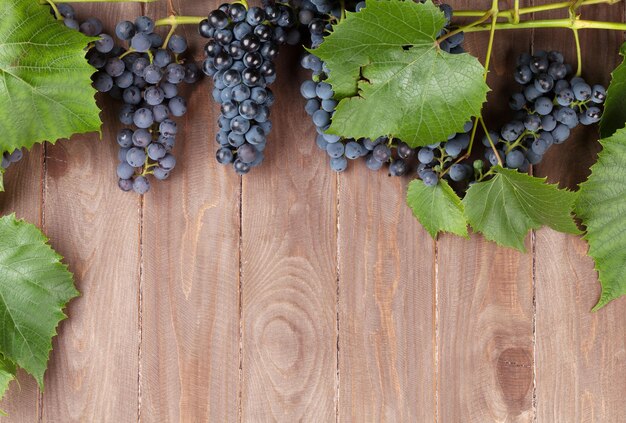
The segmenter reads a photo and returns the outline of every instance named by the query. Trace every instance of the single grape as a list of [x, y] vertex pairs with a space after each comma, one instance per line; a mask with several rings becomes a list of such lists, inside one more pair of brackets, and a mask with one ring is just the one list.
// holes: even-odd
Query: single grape
[[135, 51], [140, 52], [146, 52], [150, 49], [152, 45], [150, 37], [146, 33], [140, 32], [134, 35], [131, 40], [131, 46]]
[[597, 104], [603, 104], [606, 99], [606, 93], [607, 95], [606, 89], [601, 85], [594, 85], [592, 88], [592, 92], [591, 101]]
[[348, 163], [346, 157], [332, 157], [330, 161], [330, 166], [332, 170], [339, 173], [344, 171], [347, 169]]
[[118, 181], [118, 185], [120, 189], [126, 192], [128, 192], [132, 190], [133, 188], [133, 180], [131, 179], [119, 179]]
[[148, 179], [144, 176], [138, 176], [134, 179], [133, 184], [133, 190], [138, 194], [143, 195], [147, 193], [150, 189], [150, 183]]
[[135, 130], [132, 136], [132, 142], [134, 146], [144, 148], [150, 144], [152, 140], [152, 135], [147, 129], [139, 129]]
[[344, 156], [345, 148], [343, 144], [338, 142], [339, 143], [334, 143], [328, 144], [326, 150], [328, 155], [332, 158], [336, 158]]
[[378, 144], [374, 149], [372, 154], [375, 159], [380, 162], [383, 163], [387, 162], [391, 157], [391, 150], [387, 145], [383, 144]]
[[176, 165], [176, 160], [174, 156], [168, 153], [162, 158], [158, 161], [159, 166], [163, 169], [167, 171], [171, 171]]
[[438, 177], [436, 173], [432, 171], [427, 171], [423, 172], [421, 177], [423, 181], [426, 186], [435, 187], [438, 183]]
[[233, 154], [231, 150], [227, 148], [221, 148], [217, 150], [216, 156], [216, 160], [221, 164], [231, 164], [234, 158]]
[[428, 148], [421, 148], [418, 152], [418, 159], [420, 163], [426, 164], [430, 164], [434, 159], [434, 151]]
[[523, 162], [525, 158], [524, 154], [521, 151], [517, 150], [513, 150], [506, 154], [506, 163], [507, 167], [516, 169], [522, 166]]
[[126, 154], [126, 162], [131, 166], [136, 168], [143, 167], [147, 157], [144, 149], [133, 147], [128, 150]]
[[570, 134], [570, 130], [567, 125], [562, 124], [558, 124], [554, 130], [551, 133], [553, 137], [555, 145], [556, 144], [560, 144], [564, 142], [569, 138]]
[[397, 148], [398, 156], [403, 159], [407, 159], [413, 156], [415, 152], [409, 145], [403, 142], [399, 142]]
[[153, 32], [155, 27], [155, 23], [154, 22], [150, 17], [146, 16], [140, 16], [136, 18], [135, 23], [135, 27], [138, 32], [143, 33], [149, 34]]
[[383, 165], [383, 162], [377, 160], [373, 155], [374, 154], [369, 154], [366, 159], [366, 167], [371, 170], [376, 171], [380, 169]]
[[397, 159], [392, 162], [389, 167], [389, 175], [392, 176], [402, 176], [408, 173], [409, 167], [406, 161], [402, 159]]
[[130, 165], [126, 162], [121, 162], [118, 166], [116, 171], [117, 175], [120, 179], [131, 179], [133, 175], [134, 177], [135, 172], [135, 168]]
[[184, 115], [187, 111], [187, 104], [185, 99], [181, 97], [177, 96], [169, 100], [168, 105], [170, 112], [173, 116], [180, 117]]
[[444, 146], [446, 153], [447, 154], [452, 157], [455, 158], [459, 156], [463, 149], [462, 143], [455, 139], [452, 139], [444, 144]]
[[579, 82], [576, 84], [572, 84], [572, 89], [574, 93], [575, 97], [578, 101], [586, 101], [591, 99], [593, 92], [591, 87], [587, 84], [583, 82]]
[[118, 38], [123, 41], [128, 41], [135, 35], [136, 31], [135, 27], [133, 23], [129, 21], [122, 21], [117, 24], [115, 29], [115, 33]]
[[554, 105], [553, 107], [553, 102], [547, 97], [540, 97], [535, 100], [534, 105], [535, 112], [539, 113], [538, 114], [543, 116], [548, 115], [553, 111]]
[[102, 92], [109, 92], [113, 87], [114, 83], [112, 77], [108, 74], [99, 70], [92, 78], [93, 82], [93, 86], [97, 91]]
[[177, 34], [173, 34], [168, 42], [167, 46], [169, 50], [176, 54], [181, 54], [186, 51], [188, 46], [185, 38]]
[[362, 145], [357, 142], [353, 141], [349, 141], [345, 146], [345, 155], [348, 159], [353, 160], [354, 160], [364, 155], [364, 153], [366, 150]]
[[140, 108], [134, 113], [133, 118], [133, 123], [139, 128], [147, 128], [151, 127], [154, 122], [154, 118], [151, 110], [147, 108]]
[[157, 166], [153, 170], [153, 176], [158, 180], [164, 180], [168, 179], [170, 175], [170, 171], [168, 171]]
[[112, 51], [115, 45], [113, 38], [107, 34], [100, 34], [100, 39], [95, 42], [95, 46], [96, 50], [100, 52], [105, 54], [108, 53]]

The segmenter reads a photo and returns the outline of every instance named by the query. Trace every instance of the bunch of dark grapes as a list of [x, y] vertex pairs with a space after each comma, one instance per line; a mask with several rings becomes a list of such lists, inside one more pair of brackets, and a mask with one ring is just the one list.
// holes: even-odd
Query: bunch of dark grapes
[[[313, 54], [306, 53], [301, 60], [301, 67], [312, 71], [312, 78], [303, 82], [301, 86], [301, 94], [306, 100], [305, 109], [315, 125], [317, 133], [316, 145], [329, 156], [331, 169], [337, 172], [342, 172], [347, 169], [349, 161], [362, 158], [370, 170], [381, 170], [387, 163], [389, 176], [401, 176], [410, 172], [418, 152], [400, 139], [382, 136], [373, 140], [368, 138], [355, 139], [341, 137], [326, 133], [329, 127], [338, 102], [330, 84], [326, 82], [329, 73], [325, 63]], [[322, 43], [325, 35], [332, 29], [331, 22], [342, 17], [341, 2], [328, 0], [303, 0], [298, 4], [300, 9], [298, 16], [300, 24], [306, 28], [310, 37], [308, 46], [314, 49]], [[459, 31], [442, 40], [440, 46], [446, 52], [455, 54], [464, 52], [462, 45], [464, 34]], [[445, 14], [447, 25], [437, 36], [444, 37], [452, 30], [448, 27], [452, 18], [452, 8], [445, 3], [439, 7]], [[365, 2], [351, 3], [346, 1], [343, 6], [350, 11], [359, 11], [365, 7]]]
[[[485, 161], [477, 160], [471, 164], [455, 160], [468, 146], [469, 134], [457, 134], [442, 145], [424, 147], [418, 151], [419, 168], [417, 173], [426, 185], [432, 186], [436, 185], [440, 177], [445, 176], [456, 182], [481, 180], [490, 166], [502, 165], [507, 168], [528, 172], [531, 166], [541, 162], [546, 152], [554, 145], [564, 143], [570, 136], [571, 131], [579, 125], [591, 125], [599, 122], [602, 112], [602, 106], [606, 98], [606, 88], [600, 85], [590, 85], [582, 77], [572, 76], [572, 67], [565, 63], [563, 55], [555, 51], [548, 52], [540, 51], [533, 56], [526, 54], [521, 55], [514, 75], [516, 82], [523, 86], [523, 90], [510, 97], [509, 106], [515, 113], [512, 121], [504, 125], [499, 132], [491, 131], [482, 137]], [[464, 150], [457, 149], [461, 144]]]
[[[606, 88], [600, 85], [590, 85], [581, 77], [571, 75], [572, 67], [565, 63], [562, 53], [541, 51], [532, 56], [524, 54], [519, 57], [514, 80], [524, 87], [523, 92], [514, 94], [508, 103], [515, 112], [514, 120], [505, 125], [498, 136], [492, 136], [500, 158], [506, 166], [526, 172], [531, 165], [540, 163], [545, 153], [552, 145], [564, 143], [570, 137], [570, 132], [580, 124], [587, 126], [599, 122], [602, 112], [601, 108], [606, 98]], [[493, 164], [497, 162], [496, 153], [491, 149], [487, 159]]]
[[204, 49], [206, 56], [202, 70], [214, 80], [213, 99], [221, 105], [221, 114], [218, 122], [220, 129], [216, 137], [219, 148], [216, 154], [217, 162], [226, 165], [232, 164], [236, 174], [243, 175], [263, 162], [267, 137], [271, 129], [270, 108], [274, 102], [274, 95], [269, 87], [276, 79], [276, 68], [274, 61], [279, 52], [279, 46], [284, 43], [299, 44], [300, 34], [296, 27], [296, 16], [291, 6], [280, 4], [247, 8], [239, 3], [223, 4], [199, 24], [200, 35], [208, 39]]
[[178, 130], [175, 118], [183, 116], [187, 110], [186, 101], [179, 93], [181, 83], [194, 84], [199, 78], [199, 68], [192, 62], [188, 62], [181, 57], [187, 50], [186, 38], [173, 33], [165, 40], [156, 32], [153, 20], [145, 16], [138, 17], [134, 22], [124, 21], [117, 24], [115, 34], [120, 41], [127, 43], [126, 47], [117, 44], [112, 36], [103, 32], [102, 22], [95, 18], [90, 18], [79, 24], [71, 6], [59, 3], [58, 8], [63, 17], [66, 26], [79, 30], [88, 36], [99, 37], [87, 54], [88, 62], [98, 70], [93, 77], [93, 85], [97, 90], [123, 102], [119, 115], [120, 122], [127, 127], [119, 131], [116, 138], [120, 148], [118, 156], [120, 162], [117, 168], [118, 184], [122, 190], [145, 194], [150, 190], [150, 175], [159, 180], [166, 180], [177, 163], [172, 153]]

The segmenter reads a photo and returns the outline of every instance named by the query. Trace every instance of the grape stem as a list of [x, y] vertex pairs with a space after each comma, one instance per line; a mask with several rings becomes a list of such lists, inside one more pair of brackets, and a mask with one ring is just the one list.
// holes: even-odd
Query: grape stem
[[168, 33], [163, 43], [162, 48], [163, 49], [167, 48], [167, 46], [172, 36], [176, 30], [178, 26], [178, 23], [173, 23], [175, 24], [172, 24]]
[[479, 119], [482, 127], [489, 142], [490, 146], [494, 153], [497, 159], [500, 166], [504, 167], [502, 160], [498, 151], [497, 150], [484, 121], [482, 117]]
[[514, 5], [512, 20], [514, 24], [515, 23], [516, 24], [520, 22], [520, 9], [519, 0], [515, 0]]
[[174, 26], [191, 24], [193, 25], [197, 25], [203, 20], [207, 18], [203, 16], [180, 16], [172, 15], [166, 18], [160, 19], [155, 22], [155, 26], [170, 26], [174, 27]]
[[45, 4], [46, 3], [50, 5], [49, 6], [53, 9], [55, 16], [56, 19], [59, 20], [63, 20], [63, 17], [59, 11], [55, 3], [51, 0], [46, 0]]
[[[563, 9], [568, 9], [572, 7], [572, 0], [568, 1], [554, 3], [528, 7], [522, 8], [519, 7], [519, 0], [516, 0], [514, 8], [500, 11], [499, 15], [503, 18], [507, 18], [512, 23], [517, 23], [516, 19], [523, 15], [541, 12]], [[484, 15], [485, 11], [481, 10], [454, 10], [454, 17], [479, 17]], [[601, 4], [614, 4], [619, 3], [623, 0], [585, 0], [577, 2], [580, 3], [575, 7], [587, 6]]]
[[[568, 18], [566, 19], [557, 19], [535, 20], [523, 21], [517, 24], [500, 22], [495, 24], [495, 30], [502, 30], [527, 29], [536, 28], [562, 28], [575, 30], [586, 29], [601, 29], [622, 31], [626, 31], [626, 23], [597, 21], [576, 19], [574, 20]], [[483, 32], [491, 30], [491, 24], [487, 25], [472, 26], [471, 24], [466, 27], [460, 28], [464, 32], [468, 33], [473, 32]]]
[[[492, 18], [490, 35], [486, 54], [484, 67], [485, 69], [483, 77], [485, 82], [487, 81], [492, 53], [495, 36], [495, 27], [499, 13], [498, 0], [492, 0], [492, 7], [488, 13]], [[483, 121], [481, 116], [475, 118], [468, 148], [466, 154], [457, 160], [455, 164], [470, 157], [471, 155], [477, 131], [478, 121]]]
[[576, 76], [581, 76], [582, 74], [582, 54], [580, 41], [578, 29], [572, 29], [574, 36], [576, 48], [577, 58], [577, 71]]
[[[443, 41], [467, 29], [472, 27], [481, 25], [492, 17], [494, 12], [493, 7], [484, 13], [480, 18], [473, 22], [467, 25], [457, 29], [449, 32], [443, 36], [438, 39], [439, 45]], [[494, 21], [496, 19], [494, 16]]]

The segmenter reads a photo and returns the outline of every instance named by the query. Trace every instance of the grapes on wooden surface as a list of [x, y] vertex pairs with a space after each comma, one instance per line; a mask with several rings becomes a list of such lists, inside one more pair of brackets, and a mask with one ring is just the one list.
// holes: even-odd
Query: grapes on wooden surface
[[[205, 59], [201, 70], [215, 82], [212, 94], [214, 101], [220, 105], [221, 113], [218, 120], [219, 130], [216, 136], [218, 147], [216, 154], [217, 163], [231, 165], [237, 174], [244, 175], [264, 161], [264, 153], [268, 136], [271, 130], [270, 110], [274, 102], [274, 95], [269, 86], [277, 79], [275, 60], [281, 44], [297, 44], [301, 37], [296, 26], [296, 16], [293, 8], [285, 4], [279, 4], [248, 8], [241, 3], [225, 4], [214, 10], [199, 25], [199, 34], [208, 40], [204, 47]], [[176, 103], [169, 106], [174, 114], [183, 107]]]
[[[199, 69], [194, 62], [183, 57], [188, 48], [187, 40], [179, 34], [172, 34], [167, 41], [155, 31], [155, 22], [149, 16], [139, 16], [133, 21], [120, 21], [115, 28], [115, 37], [105, 33], [103, 24], [97, 18], [90, 18], [77, 26], [79, 30], [89, 36], [100, 37], [87, 53], [87, 60], [98, 70], [92, 78], [94, 88], [123, 103], [118, 113], [121, 124], [128, 126], [117, 133], [116, 140], [119, 146], [119, 163], [117, 167], [118, 186], [123, 190], [144, 194], [150, 190], [150, 175], [159, 180], [167, 179], [177, 164], [172, 153], [179, 130], [174, 119], [187, 113], [187, 102], [180, 94], [179, 86], [184, 83], [193, 84], [200, 78]], [[59, 9], [66, 25], [71, 28], [75, 27], [76, 14], [70, 5], [60, 4]]]

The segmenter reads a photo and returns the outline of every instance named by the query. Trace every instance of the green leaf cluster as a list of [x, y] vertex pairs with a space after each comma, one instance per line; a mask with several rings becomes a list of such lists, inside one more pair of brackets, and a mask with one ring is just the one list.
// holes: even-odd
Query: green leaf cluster
[[546, 226], [562, 232], [576, 234], [580, 233], [573, 219], [573, 210], [576, 199], [576, 193], [560, 189], [555, 185], [547, 184], [545, 179], [534, 177], [524, 173], [496, 166], [493, 170], [494, 176], [487, 181], [476, 183], [471, 186], [463, 200], [449, 187], [447, 181], [443, 180], [435, 187], [428, 187], [420, 180], [412, 181], [409, 187], [407, 199], [414, 214], [431, 235], [435, 236], [441, 232], [448, 232], [462, 236], [467, 236], [467, 226], [471, 225], [474, 230], [481, 233], [488, 239], [500, 245], [525, 251], [524, 240], [530, 230]]

